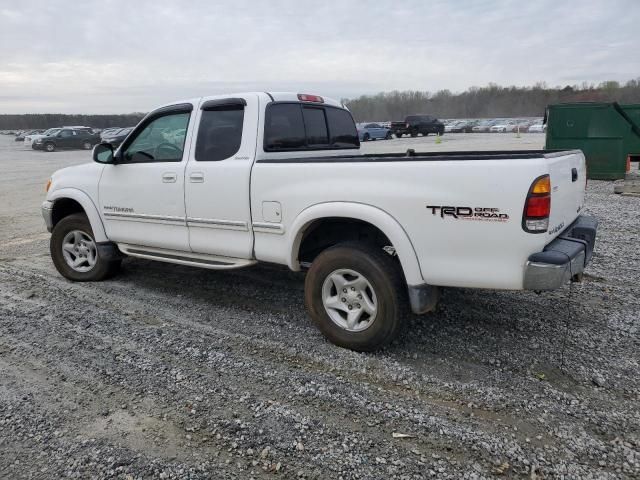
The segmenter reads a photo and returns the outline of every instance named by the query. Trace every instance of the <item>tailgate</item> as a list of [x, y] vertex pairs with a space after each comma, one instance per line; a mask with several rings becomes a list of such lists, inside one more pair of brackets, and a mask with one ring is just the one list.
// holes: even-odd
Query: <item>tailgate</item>
[[548, 165], [551, 183], [551, 210], [549, 220], [548, 241], [556, 237], [577, 218], [583, 207], [586, 185], [586, 164], [584, 154], [580, 151], [551, 153], [545, 155]]

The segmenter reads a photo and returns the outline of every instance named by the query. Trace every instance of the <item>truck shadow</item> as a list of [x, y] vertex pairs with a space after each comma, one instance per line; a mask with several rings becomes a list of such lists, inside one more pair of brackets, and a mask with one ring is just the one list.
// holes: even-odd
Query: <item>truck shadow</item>
[[[537, 375], [542, 379], [573, 383], [567, 369], [573, 360], [588, 361], [591, 354], [583, 348], [582, 340], [602, 330], [602, 318], [594, 313], [594, 309], [587, 310], [580, 299], [586, 292], [578, 293], [570, 304], [567, 289], [539, 295], [529, 292], [513, 292], [465, 289], [444, 289], [437, 310], [423, 316], [408, 315], [403, 333], [384, 351], [369, 355], [392, 358], [426, 373], [433, 371], [442, 376], [443, 366], [452, 379], [465, 380], [478, 379], [478, 374], [509, 371]], [[187, 316], [194, 306], [218, 308], [244, 313], [243, 332], [263, 332], [266, 322], [271, 322], [270, 327], [287, 326], [286, 334], [279, 336], [280, 341], [296, 346], [302, 343], [320, 351], [337, 348], [322, 339], [307, 315], [304, 306], [304, 273], [291, 272], [285, 267], [263, 264], [243, 270], [227, 271], [205, 270], [137, 259], [127, 259], [118, 280], [130, 283], [131, 288], [148, 290], [156, 294], [181, 295], [176, 301]], [[226, 328], [224, 320], [218, 313], [215, 320], [222, 328]]]

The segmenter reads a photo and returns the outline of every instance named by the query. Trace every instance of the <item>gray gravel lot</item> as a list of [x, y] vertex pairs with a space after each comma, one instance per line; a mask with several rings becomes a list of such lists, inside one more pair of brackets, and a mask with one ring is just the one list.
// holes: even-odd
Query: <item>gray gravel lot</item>
[[[47, 177], [57, 168], [89, 161], [87, 151], [44, 153], [24, 150], [8, 136], [0, 138], [0, 478], [306, 478], [310, 479], [395, 478], [638, 478], [640, 474], [640, 294], [638, 269], [640, 256], [640, 198], [615, 196], [611, 182], [588, 182], [588, 210], [601, 220], [595, 256], [583, 283], [545, 294], [447, 289], [436, 313], [409, 319], [405, 334], [384, 352], [361, 355], [329, 345], [312, 325], [303, 308], [303, 275], [269, 265], [231, 272], [210, 271], [126, 258], [121, 275], [103, 283], [73, 284], [57, 274], [48, 256], [48, 237], [39, 212]], [[438, 145], [433, 137], [366, 143], [366, 152], [438, 149], [449, 150], [541, 147], [543, 135], [447, 134]]]

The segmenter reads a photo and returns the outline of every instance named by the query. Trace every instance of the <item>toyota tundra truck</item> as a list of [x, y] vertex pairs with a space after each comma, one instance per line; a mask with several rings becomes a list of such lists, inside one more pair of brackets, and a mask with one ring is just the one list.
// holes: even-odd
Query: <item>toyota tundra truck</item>
[[304, 299], [309, 315], [324, 335], [336, 345], [360, 351], [378, 350], [397, 335], [410, 310], [419, 315], [435, 309], [441, 287], [545, 291], [561, 287], [566, 282], [579, 280], [593, 253], [598, 221], [583, 214], [586, 180], [585, 159], [581, 151], [471, 151], [424, 153], [360, 154], [357, 130], [349, 110], [335, 100], [315, 95], [261, 92], [207, 97], [172, 103], [150, 112], [116, 149], [104, 142], [93, 148], [93, 162], [60, 170], [51, 177], [42, 211], [50, 236], [50, 252], [57, 271], [72, 281], [99, 281], [116, 273], [124, 256], [218, 270], [242, 268], [265, 262], [285, 265], [294, 271], [306, 271]]

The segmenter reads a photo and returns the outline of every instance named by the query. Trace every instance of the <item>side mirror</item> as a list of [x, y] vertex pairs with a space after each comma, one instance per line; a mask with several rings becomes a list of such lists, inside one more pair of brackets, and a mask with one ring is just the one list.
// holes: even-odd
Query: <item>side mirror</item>
[[114, 155], [113, 146], [108, 143], [100, 143], [95, 146], [93, 150], [93, 160], [98, 163], [107, 164], [114, 164]]

